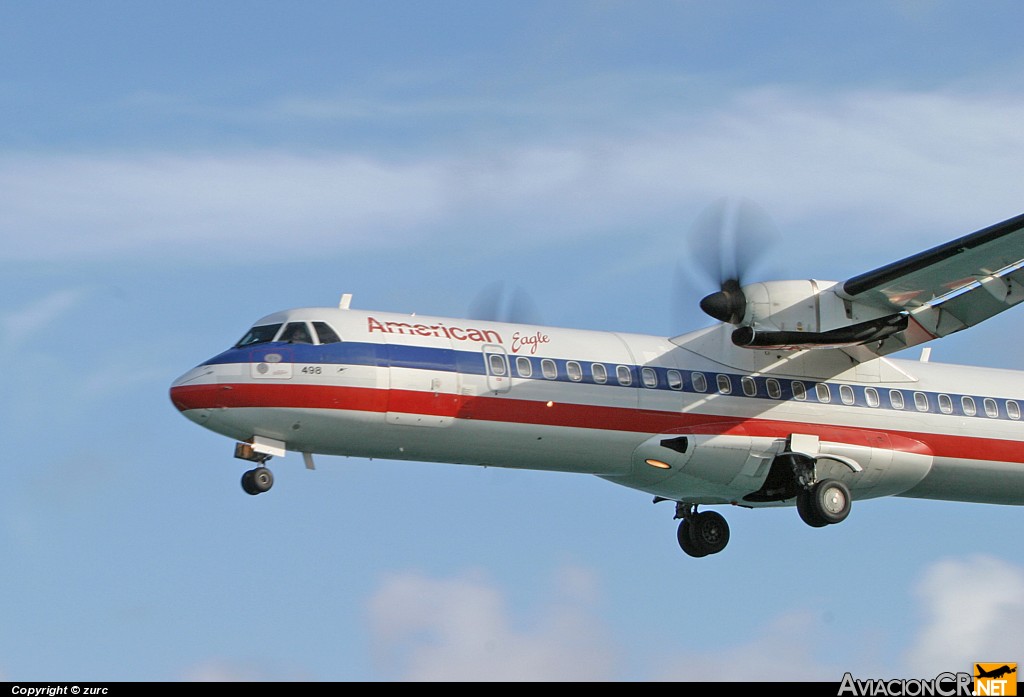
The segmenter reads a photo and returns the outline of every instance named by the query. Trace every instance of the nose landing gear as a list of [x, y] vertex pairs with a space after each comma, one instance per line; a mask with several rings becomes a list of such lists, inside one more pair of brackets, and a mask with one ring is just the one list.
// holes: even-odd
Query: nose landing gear
[[234, 457], [256, 463], [257, 467], [244, 473], [241, 479], [242, 488], [248, 495], [257, 495], [269, 491], [273, 485], [274, 480], [273, 473], [264, 465], [275, 454], [284, 454], [284, 444], [264, 438], [254, 437], [253, 443], [236, 443]]
[[241, 478], [241, 485], [246, 494], [255, 495], [269, 491], [272, 486], [274, 481], [272, 472], [263, 465], [254, 469], [246, 471]]

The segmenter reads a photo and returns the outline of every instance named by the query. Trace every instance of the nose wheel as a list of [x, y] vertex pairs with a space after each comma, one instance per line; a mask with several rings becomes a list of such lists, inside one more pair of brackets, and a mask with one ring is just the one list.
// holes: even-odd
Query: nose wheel
[[[251, 442], [234, 444], [234, 456], [240, 460], [246, 460], [257, 465], [242, 476], [242, 490], [251, 496], [268, 491], [273, 484], [273, 475], [266, 467], [266, 463], [273, 455], [263, 450], [257, 450]], [[284, 451], [284, 443], [280, 443], [282, 454]]]
[[267, 468], [262, 466], [251, 470], [246, 471], [243, 475], [241, 481], [241, 486], [246, 493], [252, 495], [257, 495], [270, 490], [274, 480], [272, 472]]

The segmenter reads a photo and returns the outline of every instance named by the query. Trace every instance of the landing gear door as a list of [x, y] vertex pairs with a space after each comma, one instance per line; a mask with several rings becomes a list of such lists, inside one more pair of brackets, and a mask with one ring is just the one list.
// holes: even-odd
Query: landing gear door
[[488, 390], [495, 393], [504, 393], [509, 391], [511, 387], [511, 376], [508, 358], [504, 348], [495, 344], [487, 344], [483, 348]]

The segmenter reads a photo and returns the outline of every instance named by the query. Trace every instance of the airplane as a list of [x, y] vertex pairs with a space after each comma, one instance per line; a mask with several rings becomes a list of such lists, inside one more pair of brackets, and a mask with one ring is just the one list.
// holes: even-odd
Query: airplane
[[240, 482], [249, 495], [263, 494], [274, 484], [267, 460], [297, 451], [312, 470], [315, 456], [351, 456], [583, 473], [654, 495], [654, 502], [674, 501], [678, 545], [691, 557], [721, 553], [730, 539], [728, 522], [709, 506], [794, 507], [805, 524], [819, 528], [846, 520], [853, 501], [887, 496], [1024, 505], [1024, 373], [893, 358], [888, 355], [965, 329], [1024, 301], [1024, 214], [943, 244], [842, 281], [798, 280], [742, 283], [734, 273], [699, 305], [717, 324], [672, 337], [357, 310], [346, 293], [337, 307], [289, 309], [259, 318], [236, 344], [179, 377], [169, 389], [173, 405], [189, 420], [236, 441], [235, 457], [254, 463]]
[[1008, 674], [1016, 672], [1016, 668], [1005, 664], [998, 668], [988, 671], [982, 669], [976, 665], [976, 668], [978, 672], [974, 677], [979, 678], [991, 678], [998, 679], [1003, 677]]

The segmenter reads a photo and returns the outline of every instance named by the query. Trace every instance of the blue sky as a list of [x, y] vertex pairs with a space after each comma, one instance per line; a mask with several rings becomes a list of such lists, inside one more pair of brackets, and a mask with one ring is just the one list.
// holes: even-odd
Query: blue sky
[[[695, 304], [706, 287], [697, 273], [683, 312], [674, 310], [672, 271], [686, 262], [686, 233], [703, 209], [721, 196], [747, 196], [771, 214], [781, 238], [759, 266], [762, 277], [842, 279], [1024, 211], [1024, 84], [1020, 4], [911, 1], [851, 5], [737, 2], [124, 3], [0, 2], [0, 345], [6, 358], [0, 377], [6, 477], [0, 492], [0, 551], [4, 559], [0, 679], [29, 680], [760, 679], [838, 680], [846, 670], [860, 677], [928, 677], [978, 662], [1024, 659], [1021, 512], [1017, 508], [894, 499], [858, 503], [844, 525], [813, 531], [792, 510], [728, 511], [733, 540], [722, 555], [695, 561], [679, 552], [669, 505], [651, 506], [649, 496], [582, 476], [327, 457], [310, 473], [295, 454], [274, 462], [275, 489], [255, 499], [242, 493], [231, 443], [182, 419], [166, 398], [171, 380], [239, 338], [254, 319], [285, 307], [334, 304], [349, 291], [356, 307], [460, 316], [494, 278], [528, 290], [548, 324], [669, 335], [707, 324]], [[1019, 311], [934, 345], [933, 360], [1024, 369]]]

